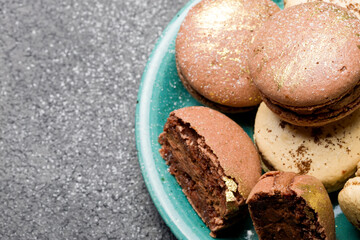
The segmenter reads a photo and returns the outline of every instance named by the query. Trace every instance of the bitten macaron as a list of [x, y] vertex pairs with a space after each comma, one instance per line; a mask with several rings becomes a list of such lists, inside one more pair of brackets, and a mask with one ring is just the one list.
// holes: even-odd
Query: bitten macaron
[[214, 236], [245, 217], [247, 213], [245, 202], [251, 190], [261, 175], [260, 160], [255, 147], [250, 138], [239, 125], [222, 113], [207, 107], [188, 107], [172, 111], [159, 138], [159, 142], [162, 146], [160, 153], [169, 166], [169, 171], [176, 179], [194, 209], [209, 228]]
[[250, 1], [242, 0], [204, 0], [191, 8], [181, 26], [176, 39], [176, 63], [179, 77], [185, 87], [193, 97], [203, 104], [223, 112], [241, 112], [254, 109], [261, 101], [259, 93], [253, 82], [252, 78], [249, 71], [248, 60], [251, 39], [255, 31], [267, 20], [273, 15], [280, 10], [275, 3], [270, 0], [254, 0]]
[[336, 5], [322, 2], [312, 2], [294, 6], [277, 13], [259, 29], [253, 40], [250, 62], [250, 71], [264, 101], [270, 109], [286, 122], [301, 126], [321, 126], [345, 117], [355, 111], [360, 105], [360, 20], [348, 10]]
[[275, 171], [264, 174], [252, 190], [247, 201], [251, 217], [253, 221], [255, 229], [261, 240], [276, 239], [310, 240], [314, 239], [329, 240], [335, 240], [335, 224], [333, 208], [328, 194], [323, 185], [317, 178], [306, 175], [300, 175], [290, 172], [279, 172]]

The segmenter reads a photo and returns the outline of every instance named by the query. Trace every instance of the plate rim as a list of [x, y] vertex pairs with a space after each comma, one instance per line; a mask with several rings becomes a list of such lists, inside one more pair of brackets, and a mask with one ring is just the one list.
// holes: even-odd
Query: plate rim
[[[161, 184], [159, 173], [157, 171], [154, 161], [153, 153], [151, 149], [150, 128], [150, 107], [152, 92], [151, 90], [154, 85], [156, 78], [156, 74], [160, 66], [161, 60], [165, 55], [169, 45], [171, 43], [170, 39], [177, 33], [179, 28], [189, 9], [201, 0], [190, 0], [183, 6], [179, 12], [174, 16], [160, 36], [155, 45], [146, 64], [141, 80], [137, 97], [137, 103], [135, 115], [135, 134], [137, 153], [139, 164], [146, 187], [157, 210], [166, 224], [178, 239], [200, 239], [181, 218], [172, 204], [168, 204], [170, 200]], [[148, 175], [149, 171], [151, 171], [151, 175]], [[160, 196], [164, 196], [164, 198], [160, 198]]]

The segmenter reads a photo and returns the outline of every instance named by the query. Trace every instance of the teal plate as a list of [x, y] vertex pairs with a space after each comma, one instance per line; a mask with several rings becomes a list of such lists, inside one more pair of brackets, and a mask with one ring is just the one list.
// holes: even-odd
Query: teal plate
[[[162, 131], [163, 127], [170, 112], [183, 107], [200, 105], [197, 101], [193, 99], [183, 87], [178, 77], [175, 62], [175, 40], [178, 29], [188, 10], [200, 0], [192, 0], [175, 16], [161, 36], [156, 45], [149, 59], [143, 75], [138, 95], [138, 103], [136, 111], [136, 139], [139, 161], [143, 176], [149, 192], [157, 209], [166, 223], [178, 239], [212, 239], [209, 235], [210, 231], [201, 220], [191, 206], [182, 192], [174, 177], [167, 170], [167, 166], [158, 151], [160, 146], [157, 140], [159, 135]], [[336, 234], [338, 239], [360, 239], [360, 234], [347, 220], [337, 203], [337, 193], [332, 193], [331, 198], [333, 203], [336, 220]], [[248, 218], [236, 228], [236, 232], [232, 232], [230, 237], [223, 239], [258, 239], [250, 218]], [[229, 116], [242, 126], [249, 136], [253, 135], [254, 112], [249, 113]], [[283, 9], [283, 1], [277, 0], [276, 3]]]

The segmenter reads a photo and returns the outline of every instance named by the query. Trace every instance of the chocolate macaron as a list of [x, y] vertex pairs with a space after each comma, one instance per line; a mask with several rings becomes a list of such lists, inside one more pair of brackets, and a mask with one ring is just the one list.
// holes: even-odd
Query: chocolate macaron
[[260, 103], [261, 99], [250, 75], [248, 64], [249, 46], [254, 33], [258, 28], [276, 12], [280, 10], [275, 3], [269, 0], [254, 0], [250, 1], [240, 0], [203, 0], [192, 8], [188, 13], [180, 28], [176, 40], [176, 63], [179, 77], [185, 87], [193, 97], [203, 104], [223, 112], [241, 112], [253, 109]]
[[314, 177], [306, 175], [300, 175], [290, 172], [270, 172], [263, 175], [251, 192], [247, 201], [256, 232], [261, 240], [273, 240], [271, 239], [286, 240], [290, 239], [297, 240], [308, 240], [312, 239], [327, 240], [336, 240], [334, 214], [329, 196], [322, 183]]
[[264, 171], [274, 170], [295, 172], [295, 173], [312, 175], [320, 180], [329, 192], [335, 191], [343, 187], [344, 183], [356, 172], [357, 164], [360, 160], [360, 108], [352, 114], [340, 120], [321, 127], [314, 128], [297, 126], [284, 122], [262, 102], [255, 117], [254, 137], [258, 150], [260, 154]]
[[259, 90], [263, 100], [270, 109], [286, 121], [299, 126], [320, 126], [338, 120], [355, 111], [360, 105], [360, 20], [349, 11], [337, 5], [321, 2], [312, 2], [294, 6], [277, 13], [259, 29], [253, 40], [252, 53], [250, 64], [250, 70], [254, 81]]
[[172, 111], [164, 127], [164, 131], [159, 137], [159, 142], [162, 146], [160, 153], [169, 166], [169, 171], [176, 179], [190, 203], [214, 235], [218, 234], [222, 230], [234, 224], [245, 216], [247, 211], [245, 202], [252, 188], [256, 183], [261, 174], [260, 161], [254, 145], [249, 137], [242, 128], [229, 118], [221, 113], [212, 109], [204, 107], [189, 107]]

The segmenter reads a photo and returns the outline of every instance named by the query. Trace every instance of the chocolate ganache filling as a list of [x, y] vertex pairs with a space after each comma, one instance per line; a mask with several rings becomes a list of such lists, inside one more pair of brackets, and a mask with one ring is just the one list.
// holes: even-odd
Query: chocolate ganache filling
[[296, 240], [311, 239], [326, 239], [324, 228], [319, 223], [317, 220], [317, 215], [315, 211], [307, 205], [304, 199], [291, 194], [285, 195], [280, 193], [274, 195], [260, 194], [256, 195], [255, 201], [249, 202], [249, 207], [252, 214], [252, 218], [256, 226], [260, 239], [264, 240], [281, 239], [292, 239]]
[[180, 119], [171, 114], [164, 128], [164, 132], [159, 137], [159, 142], [162, 146], [160, 153], [169, 166], [169, 171], [176, 179], [182, 188], [184, 193], [195, 210], [213, 233], [217, 232], [232, 225], [245, 215], [247, 211], [244, 199], [238, 191], [235, 180], [225, 175], [224, 171], [218, 162], [216, 156], [205, 142], [206, 140], [187, 124]]

